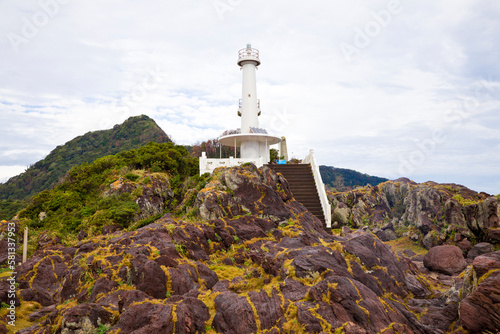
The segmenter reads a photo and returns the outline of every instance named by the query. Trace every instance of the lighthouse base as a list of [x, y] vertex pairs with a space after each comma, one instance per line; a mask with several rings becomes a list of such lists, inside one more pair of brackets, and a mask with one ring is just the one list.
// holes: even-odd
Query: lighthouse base
[[208, 159], [205, 152], [202, 152], [202, 155], [199, 160], [200, 175], [207, 172], [211, 173], [215, 169], [219, 167], [231, 167], [238, 166], [245, 163], [253, 163], [259, 168], [270, 161], [270, 150], [268, 146], [278, 144], [282, 141], [280, 137], [270, 135], [266, 133], [238, 133], [220, 137], [218, 142], [222, 145], [234, 147], [240, 147], [241, 158], [232, 157], [228, 159]]

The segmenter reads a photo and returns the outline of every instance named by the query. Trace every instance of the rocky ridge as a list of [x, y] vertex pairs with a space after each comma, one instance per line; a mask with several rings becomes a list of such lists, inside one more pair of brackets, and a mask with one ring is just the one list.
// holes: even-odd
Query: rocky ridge
[[[321, 332], [370, 333], [476, 333], [497, 325], [498, 305], [499, 251], [477, 256], [468, 268], [460, 285], [446, 286], [403, 254], [396, 254], [374, 234], [360, 230], [341, 237], [327, 233], [320, 222], [294, 199], [284, 178], [267, 168], [259, 169], [249, 165], [237, 168], [216, 170], [210, 181], [200, 191], [189, 192], [183, 205], [200, 214], [189, 218], [167, 214], [152, 224], [133, 231], [117, 231], [88, 238], [83, 235], [79, 243], [63, 246], [58, 239], [39, 237], [38, 248], [28, 261], [17, 268], [18, 296], [19, 333], [94, 333], [106, 331], [110, 333], [282, 333], [317, 333]], [[4, 278], [0, 281], [0, 300], [7, 303], [8, 284]], [[0, 317], [6, 317], [3, 308]]]
[[386, 182], [373, 187], [369, 186], [344, 193], [329, 193], [329, 199], [332, 205], [332, 220], [336, 229], [346, 225], [355, 228], [367, 226], [383, 240], [393, 239], [404, 234], [427, 249], [444, 244], [455, 244], [461, 248], [465, 254], [472, 248], [473, 244], [483, 241], [495, 244], [500, 244], [500, 200], [498, 196], [491, 196], [485, 193], [477, 193], [463, 186], [452, 184], [439, 184], [432, 182], [417, 184], [405, 178]]

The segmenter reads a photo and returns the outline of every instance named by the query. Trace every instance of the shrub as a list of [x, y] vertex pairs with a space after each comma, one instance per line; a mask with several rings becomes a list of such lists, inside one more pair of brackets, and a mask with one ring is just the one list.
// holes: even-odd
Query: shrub
[[125, 178], [131, 181], [136, 181], [139, 177], [139, 175], [132, 173], [127, 173], [125, 176]]

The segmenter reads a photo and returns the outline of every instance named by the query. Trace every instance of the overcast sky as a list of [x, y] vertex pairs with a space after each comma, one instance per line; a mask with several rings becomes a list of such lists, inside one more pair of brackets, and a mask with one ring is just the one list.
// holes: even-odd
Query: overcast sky
[[262, 63], [257, 74], [257, 89], [262, 109], [260, 126], [277, 135], [287, 136], [289, 155], [302, 159], [312, 147], [320, 164], [357, 170], [364, 173], [393, 179], [405, 176], [417, 182], [459, 183], [477, 191], [500, 194], [500, 1], [468, 0], [299, 1], [225, 0], [98, 0], [1, 0], [0, 8], [0, 180], [19, 174], [29, 165], [43, 158], [57, 146], [89, 131], [111, 128], [131, 116], [145, 114], [152, 117], [177, 144], [190, 144], [219, 136], [224, 130], [238, 128], [241, 120], [236, 114], [241, 91], [241, 73], [236, 63], [238, 50], [250, 43], [259, 50]]

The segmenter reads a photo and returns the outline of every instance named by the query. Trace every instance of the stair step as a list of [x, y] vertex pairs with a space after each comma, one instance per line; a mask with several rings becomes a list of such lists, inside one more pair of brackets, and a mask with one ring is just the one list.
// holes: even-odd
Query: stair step
[[307, 210], [317, 217], [321, 221], [325, 224], [325, 219], [312, 171], [310, 164], [290, 164], [286, 165], [267, 165], [276, 172], [282, 174], [289, 184], [289, 188], [295, 199], [307, 208]]

